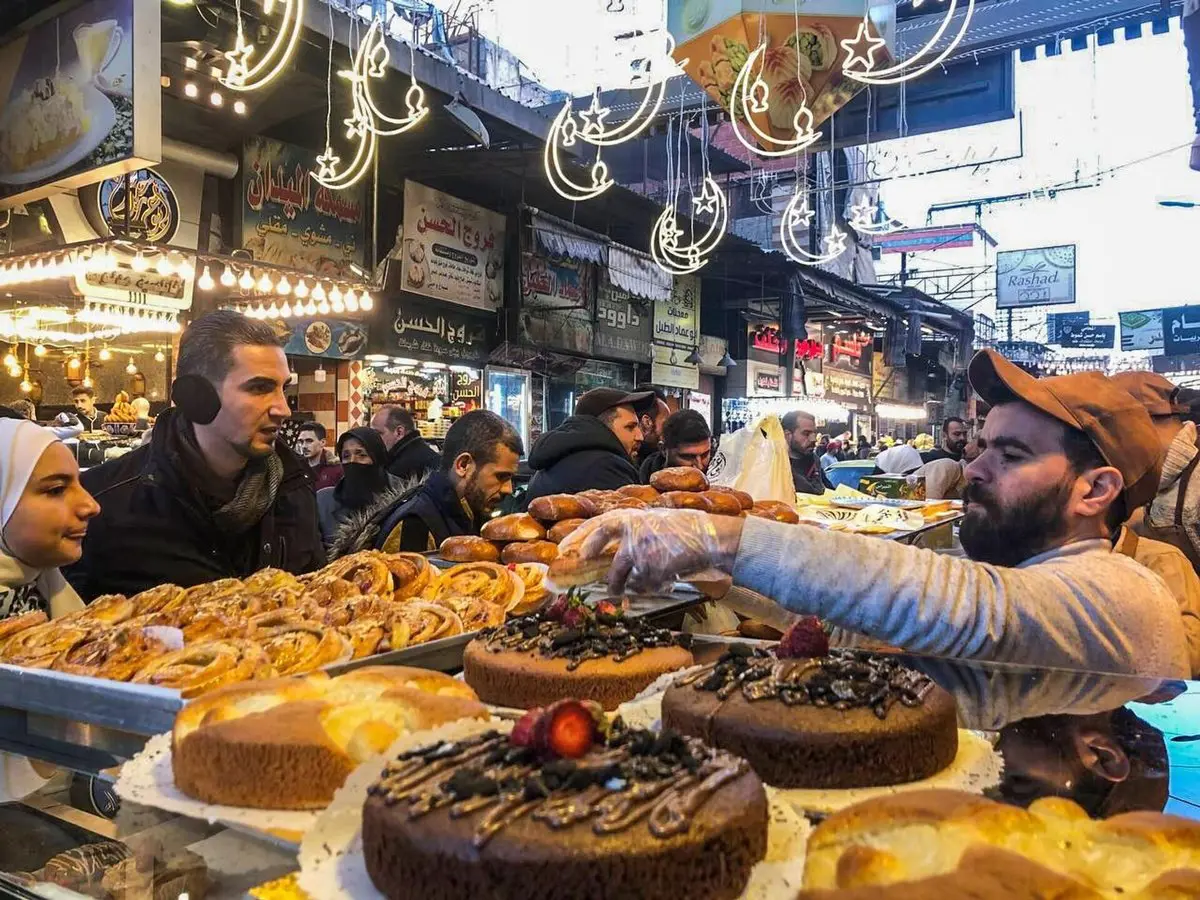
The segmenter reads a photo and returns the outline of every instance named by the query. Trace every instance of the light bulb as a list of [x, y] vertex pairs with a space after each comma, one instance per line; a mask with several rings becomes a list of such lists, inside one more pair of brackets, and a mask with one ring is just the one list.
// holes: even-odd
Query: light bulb
[[180, 277], [185, 281], [189, 281], [195, 276], [195, 268], [191, 261], [185, 258], [180, 263], [177, 270]]
[[248, 291], [254, 288], [254, 279], [249, 269], [245, 269], [242, 273], [238, 280], [238, 286], [244, 291]]
[[292, 309], [287, 300], [284, 300], [278, 311], [282, 317], [287, 318], [291, 317], [292, 313]]
[[280, 313], [279, 307], [273, 302], [267, 309], [267, 317], [273, 318], [278, 317]]
[[274, 289], [274, 284], [267, 272], [263, 272], [256, 285], [258, 291], [265, 293], [270, 292]]
[[322, 315], [329, 315], [331, 308], [327, 300], [323, 299], [317, 304], [317, 312]]
[[85, 374], [84, 378], [83, 378], [81, 383], [83, 387], [87, 387], [89, 388], [93, 387], [93, 381], [90, 376], [90, 374]]
[[18, 366], [16, 367], [12, 367], [7, 370], [8, 374], [13, 378], [17, 378], [21, 377], [23, 373], [20, 367]]
[[359, 307], [357, 295], [354, 291], [348, 291], [345, 296], [345, 303], [346, 309], [350, 312], [357, 312]]
[[226, 287], [231, 287], [235, 285], [236, 279], [230, 266], [225, 266], [220, 276], [219, 280], [221, 284]]
[[26, 375], [19, 386], [20, 391], [27, 394], [32, 392], [33, 386]]
[[338, 285], [334, 284], [329, 293], [329, 298], [331, 302], [336, 307], [342, 301], [343, 297], [342, 293]]
[[215, 287], [215, 283], [212, 277], [208, 266], [206, 265], [198, 281], [198, 286], [203, 290], [207, 291], [211, 290]]
[[194, 100], [199, 94], [199, 90], [196, 84], [191, 82], [187, 82], [184, 87], [184, 92], [187, 97]]
[[310, 298], [304, 310], [310, 316], [318, 314], [318, 305]]
[[239, 99], [234, 102], [233, 107], [234, 112], [239, 115], [245, 115], [247, 111], [247, 107], [244, 101]]
[[98, 357], [101, 361], [109, 361], [112, 356], [111, 351], [107, 347], [103, 347], [99, 352]]
[[125, 369], [128, 375], [133, 375], [137, 374], [138, 369], [132, 357], [130, 357], [129, 361]]
[[18, 366], [18, 361], [14, 354], [10, 352], [4, 357], [3, 362], [6, 369], [11, 369]]
[[340, 297], [336, 298], [331, 298], [331, 306], [334, 313], [341, 313], [345, 311], [345, 306]]
[[284, 274], [280, 279], [276, 286], [277, 293], [282, 296], [288, 296], [292, 291], [292, 285]]
[[159, 274], [164, 276], [168, 276], [174, 273], [175, 267], [167, 254], [162, 254], [158, 260], [155, 267], [155, 271]]
[[47, 348], [43, 345], [39, 343], [39, 344], [35, 346], [34, 351], [35, 356], [39, 357], [45, 357], [47, 354]]
[[216, 107], [220, 107], [223, 105], [224, 99], [222, 95], [217, 91], [213, 91], [210, 95], [209, 99], [212, 106]]
[[68, 368], [74, 370], [79, 368], [81, 364], [81, 360], [77, 357], [73, 356], [68, 359], [67, 364]]
[[360, 299], [360, 306], [362, 310], [369, 311], [373, 308], [374, 302], [373, 298], [370, 293], [364, 291]]
[[140, 251], [134, 255], [134, 257], [130, 264], [132, 269], [137, 272], [146, 272], [149, 268], [149, 262]]
[[161, 363], [165, 362], [166, 358], [162, 350], [158, 350], [154, 356], [155, 361]]
[[312, 297], [320, 303], [322, 301], [326, 299], [326, 294], [322, 284], [317, 281], [312, 290]]
[[294, 289], [294, 295], [300, 298], [305, 298], [310, 294], [309, 289], [305, 281], [301, 279], [297, 283]]

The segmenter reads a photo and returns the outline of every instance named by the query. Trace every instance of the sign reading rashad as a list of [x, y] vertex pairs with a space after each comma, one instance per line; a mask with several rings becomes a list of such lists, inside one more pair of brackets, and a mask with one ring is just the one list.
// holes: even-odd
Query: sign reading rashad
[[654, 301], [654, 340], [661, 343], [692, 347], [698, 346], [700, 303], [700, 279], [694, 275], [674, 277], [670, 298]]
[[1051, 247], [999, 252], [996, 256], [997, 283], [996, 290], [996, 309], [1007, 309], [1045, 305], [1070, 304], [1076, 301], [1075, 281], [1076, 273], [1076, 245], [1063, 245]]
[[476, 362], [486, 360], [489, 350], [488, 344], [489, 320], [452, 308], [400, 296], [397, 302], [397, 313], [393, 323], [394, 347], [403, 352], [445, 360]]
[[646, 304], [617, 287], [606, 284], [601, 287], [597, 297], [594, 339], [594, 351], [596, 355], [645, 362], [651, 358], [651, 316]]
[[133, 239], [156, 243], [169, 243], [177, 232], [180, 220], [179, 204], [173, 189], [163, 176], [153, 169], [142, 169], [128, 175], [106, 179], [97, 184], [86, 186], [79, 191], [79, 200], [86, 219], [99, 236], [106, 237], [116, 234]]
[[243, 154], [242, 246], [260, 261], [297, 268], [325, 277], [353, 277], [350, 265], [362, 266], [364, 258], [364, 216], [365, 186], [339, 191], [327, 189], [310, 176], [316, 167], [315, 154], [304, 148], [256, 136], [246, 142]]

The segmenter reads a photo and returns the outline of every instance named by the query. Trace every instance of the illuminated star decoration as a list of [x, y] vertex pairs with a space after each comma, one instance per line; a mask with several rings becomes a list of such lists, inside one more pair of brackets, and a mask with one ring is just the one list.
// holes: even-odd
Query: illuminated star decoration
[[221, 54], [229, 61], [230, 65], [225, 77], [229, 82], [244, 82], [249, 70], [249, 61], [255, 50], [254, 45], [245, 43], [244, 39], [240, 36], [234, 49], [225, 52]]
[[719, 197], [713, 192], [709, 191], [707, 180], [701, 194], [692, 200], [693, 206], [697, 214], [715, 214]]
[[834, 226], [824, 239], [824, 248], [826, 256], [840, 256], [845, 250], [846, 234]]
[[878, 207], [868, 201], [863, 202], [851, 205], [851, 219], [850, 223], [852, 227], [863, 226], [868, 226], [876, 223], [878, 211]]
[[839, 44], [844, 48], [848, 55], [843, 65], [843, 71], [850, 72], [857, 69], [865, 73], [873, 71], [876, 65], [876, 56], [886, 45], [885, 40], [871, 35], [867, 18], [859, 23], [857, 34], [851, 39], [843, 39]]
[[794, 229], [799, 226], [803, 226], [806, 230], [810, 225], [815, 214], [815, 211], [809, 208], [806, 202], [798, 207], [792, 209], [789, 214], [788, 219], [789, 226]]
[[599, 94], [594, 94], [588, 108], [580, 112], [579, 116], [584, 122], [582, 133], [584, 138], [595, 135], [603, 135], [605, 130], [603, 121], [611, 112], [610, 108], [600, 106]]
[[318, 181], [334, 179], [337, 175], [337, 168], [341, 158], [335, 154], [331, 146], [327, 145], [325, 152], [317, 157], [316, 160], [318, 167], [317, 177]]

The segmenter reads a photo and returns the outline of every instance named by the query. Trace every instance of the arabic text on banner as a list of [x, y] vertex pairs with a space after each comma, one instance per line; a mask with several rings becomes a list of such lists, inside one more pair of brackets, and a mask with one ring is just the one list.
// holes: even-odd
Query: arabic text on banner
[[408, 180], [405, 184], [402, 265], [402, 284], [404, 291], [490, 311], [497, 309], [503, 301], [505, 219], [502, 215]]
[[1121, 351], [1144, 350], [1162, 350], [1164, 345], [1163, 326], [1163, 309], [1149, 309], [1119, 313], [1119, 318], [1121, 329]]
[[430, 356], [440, 361], [460, 361], [475, 362], [485, 359], [489, 350], [487, 338], [488, 324], [477, 316], [433, 303], [402, 298], [399, 302], [392, 328], [395, 349], [405, 355]]
[[1180, 356], [1200, 353], [1200, 306], [1182, 306], [1162, 309], [1163, 344], [1164, 356]]
[[695, 348], [698, 344], [700, 309], [700, 279], [694, 274], [674, 277], [671, 295], [667, 300], [656, 300], [654, 304], [654, 341], [662, 343]]
[[597, 355], [644, 362], [650, 359], [652, 327], [650, 304], [632, 297], [628, 292], [609, 284], [603, 284], [597, 295], [594, 351]]
[[523, 308], [550, 308], [555, 310], [574, 309], [590, 310], [593, 292], [592, 264], [568, 259], [551, 259], [539, 254], [526, 252], [521, 255], [521, 303]]

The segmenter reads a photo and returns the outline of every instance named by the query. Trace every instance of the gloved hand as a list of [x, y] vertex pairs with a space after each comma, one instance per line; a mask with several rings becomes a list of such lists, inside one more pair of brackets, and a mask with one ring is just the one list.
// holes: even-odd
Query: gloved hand
[[683, 575], [713, 568], [731, 573], [741, 535], [742, 519], [728, 516], [713, 516], [694, 510], [653, 509], [649, 510], [615, 510], [588, 521], [573, 532], [559, 545], [562, 555], [576, 554], [584, 559], [600, 558], [615, 544], [619, 547], [611, 567], [608, 581], [610, 589], [617, 595], [629, 590], [636, 593], [650, 593], [671, 585]]

